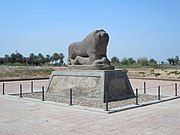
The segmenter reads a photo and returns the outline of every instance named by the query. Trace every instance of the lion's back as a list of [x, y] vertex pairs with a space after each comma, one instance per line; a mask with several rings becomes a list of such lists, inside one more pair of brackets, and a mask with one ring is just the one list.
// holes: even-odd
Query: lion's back
[[70, 45], [68, 50], [69, 56], [69, 58], [75, 59], [76, 57], [77, 56], [88, 57], [88, 52], [92, 52], [96, 53], [98, 51], [96, 45], [99, 45], [99, 39], [95, 36], [94, 32], [92, 32], [81, 41], [79, 42], [75, 42], [71, 44]]

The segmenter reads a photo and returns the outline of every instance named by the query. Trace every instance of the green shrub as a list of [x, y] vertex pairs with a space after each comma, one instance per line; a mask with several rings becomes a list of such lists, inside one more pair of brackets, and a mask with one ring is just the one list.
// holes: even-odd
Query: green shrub
[[179, 73], [176, 69], [176, 71], [172, 71], [166, 74], [169, 75], [171, 74], [180, 75], [180, 71]]
[[151, 69], [150, 72], [152, 74], [154, 74], [154, 69]]
[[155, 73], [154, 75], [157, 77], [161, 75], [161, 73]]
[[141, 74], [145, 75], [145, 72], [139, 72], [139, 74]]

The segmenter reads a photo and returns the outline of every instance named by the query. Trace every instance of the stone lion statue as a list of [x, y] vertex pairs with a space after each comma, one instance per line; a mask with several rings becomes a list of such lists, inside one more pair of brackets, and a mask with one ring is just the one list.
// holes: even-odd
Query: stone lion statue
[[101, 29], [102, 30], [97, 30], [92, 32], [86, 37], [81, 41], [72, 43], [70, 45], [68, 49], [68, 64], [69, 68], [71, 66], [75, 67], [79, 65], [81, 65], [85, 67], [90, 67], [90, 69], [108, 69], [106, 70], [112, 69], [110, 70], [114, 69], [114, 67], [110, 65], [110, 61], [108, 59], [106, 54], [109, 37], [108, 33]]

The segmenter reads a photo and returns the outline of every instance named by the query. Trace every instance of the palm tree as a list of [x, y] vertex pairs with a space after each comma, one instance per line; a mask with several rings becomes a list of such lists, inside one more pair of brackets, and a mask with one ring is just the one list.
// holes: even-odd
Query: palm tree
[[59, 59], [60, 59], [60, 54], [56, 53], [54, 53], [51, 57], [52, 62], [54, 63], [54, 61], [56, 65], [57, 64]]
[[38, 57], [33, 53], [31, 53], [27, 59], [27, 63], [30, 65], [36, 65], [37, 66], [38, 65], [37, 61]]
[[51, 56], [50, 55], [46, 55], [45, 59], [45, 63], [49, 64], [51, 60]]
[[168, 61], [170, 65], [175, 65], [175, 61], [174, 58], [168, 58], [167, 61]]

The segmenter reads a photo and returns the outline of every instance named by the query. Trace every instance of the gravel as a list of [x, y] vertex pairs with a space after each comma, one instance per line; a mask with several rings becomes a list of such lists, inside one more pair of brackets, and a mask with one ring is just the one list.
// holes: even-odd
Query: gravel
[[[85, 98], [81, 98], [73, 97], [73, 104], [76, 105], [91, 107], [96, 108], [101, 108], [101, 109], [105, 108], [105, 103], [103, 103], [99, 100], [94, 100]], [[109, 102], [109, 109], [114, 108], [121, 107], [129, 105], [131, 105], [135, 104], [136, 99], [134, 98], [130, 98], [132, 99], [128, 99], [119, 101]], [[68, 98], [70, 97], [61, 97], [63, 96], [47, 93], [45, 95], [45, 100], [69, 104], [70, 99]], [[150, 101], [157, 100], [157, 96], [145, 94], [139, 94], [139, 97], [138, 102], [141, 103]], [[42, 93], [37, 92], [35, 93], [24, 93], [23, 96], [24, 97], [38, 99], [42, 100]], [[13, 95], [19, 96], [19, 94], [15, 94]], [[166, 96], [164, 96], [160, 98], [164, 98]]]

